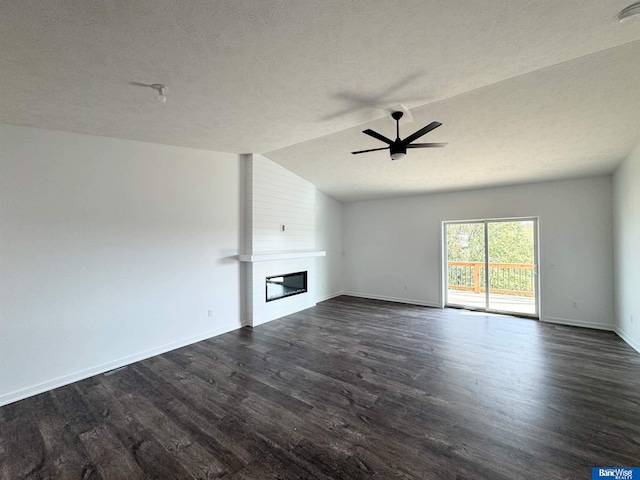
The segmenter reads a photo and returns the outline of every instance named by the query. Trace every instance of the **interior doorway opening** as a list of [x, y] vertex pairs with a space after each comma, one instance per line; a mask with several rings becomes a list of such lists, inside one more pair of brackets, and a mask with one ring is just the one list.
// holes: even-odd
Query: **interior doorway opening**
[[518, 218], [514, 219], [485, 220], [461, 222], [444, 222], [444, 274], [445, 306], [512, 314], [529, 317], [538, 318], [539, 314], [537, 262], [537, 218]]

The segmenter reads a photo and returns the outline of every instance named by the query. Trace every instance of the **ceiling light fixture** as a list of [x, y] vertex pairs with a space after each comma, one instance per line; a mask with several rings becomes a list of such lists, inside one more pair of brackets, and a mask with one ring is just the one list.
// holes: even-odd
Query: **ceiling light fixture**
[[153, 84], [149, 86], [158, 92], [158, 101], [162, 103], [165, 103], [167, 99], [165, 93], [168, 89], [167, 85], [161, 84]]
[[618, 19], [621, 24], [640, 14], [640, 2], [636, 2], [622, 10], [618, 15]]

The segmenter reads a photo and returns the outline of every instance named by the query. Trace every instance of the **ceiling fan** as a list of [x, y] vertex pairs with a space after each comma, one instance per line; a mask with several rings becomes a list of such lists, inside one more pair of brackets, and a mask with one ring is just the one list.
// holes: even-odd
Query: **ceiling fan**
[[394, 141], [370, 129], [365, 130], [362, 132], [388, 144], [390, 146], [379, 148], [350, 152], [353, 154], [357, 154], [388, 149], [390, 150], [390, 156], [392, 160], [397, 160], [403, 158], [406, 154], [407, 148], [431, 148], [444, 147], [448, 143], [411, 143], [427, 133], [442, 125], [440, 122], [433, 122], [412, 134], [404, 139], [400, 139], [399, 134], [399, 121], [404, 113], [400, 111], [392, 112], [392, 116], [396, 123], [396, 140]]

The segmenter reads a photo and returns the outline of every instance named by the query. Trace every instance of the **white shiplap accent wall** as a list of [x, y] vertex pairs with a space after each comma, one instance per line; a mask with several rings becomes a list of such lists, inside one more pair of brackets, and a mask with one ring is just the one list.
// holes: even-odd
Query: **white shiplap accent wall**
[[[261, 155], [253, 155], [248, 170], [251, 177], [250, 187], [251, 229], [251, 253], [289, 252], [314, 249], [316, 240], [315, 231], [315, 200], [316, 190], [314, 185]], [[280, 225], [285, 225], [285, 232], [280, 231]]]
[[[307, 252], [299, 258], [284, 258], [252, 260], [246, 264], [246, 323], [254, 327], [261, 324], [304, 309], [314, 306], [317, 298], [315, 275], [316, 263], [311, 252], [315, 250], [316, 242], [316, 191], [315, 186], [261, 155], [254, 154], [245, 156], [247, 181], [246, 189], [247, 213], [245, 252], [244, 258], [262, 254], [286, 254], [294, 252]], [[308, 271], [308, 292], [267, 303], [265, 296], [265, 277], [290, 273], [299, 271]], [[281, 231], [281, 225], [285, 225], [285, 232]]]

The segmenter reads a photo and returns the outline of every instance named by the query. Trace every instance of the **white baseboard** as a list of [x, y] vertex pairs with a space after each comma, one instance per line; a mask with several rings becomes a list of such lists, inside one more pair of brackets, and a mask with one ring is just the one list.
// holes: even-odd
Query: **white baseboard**
[[580, 327], [596, 329], [608, 331], [615, 331], [614, 325], [602, 323], [588, 322], [573, 319], [569, 319], [550, 317], [542, 317], [541, 321], [548, 323], [558, 324], [562, 325]]
[[0, 407], [63, 386], [118, 368], [167, 352], [195, 343], [241, 328], [243, 326], [239, 323], [236, 325], [229, 325], [197, 335], [138, 353], [93, 367], [76, 372], [12, 392], [6, 394], [0, 395]]
[[620, 328], [619, 327], [615, 327], [615, 333], [621, 338], [629, 345], [635, 350], [639, 353], [640, 353], [640, 343], [635, 340], [627, 333]]
[[316, 306], [316, 304], [314, 304], [310, 306], [292, 313], [285, 314], [279, 317], [278, 317], [263, 319], [253, 322], [253, 324], [251, 325], [247, 325], [251, 328], [255, 328], [262, 325], [269, 323], [273, 321], [279, 320], [285, 317], [290, 315], [294, 315], [294, 314]]
[[317, 301], [318, 303], [324, 301], [334, 298], [335, 298], [344, 294], [344, 292], [340, 291], [341, 292], [337, 292], [329, 294], [317, 299]]
[[342, 293], [344, 295], [362, 298], [386, 301], [413, 305], [430, 307], [437, 308], [442, 308], [442, 306], [438, 304], [430, 302], [425, 302], [417, 300], [400, 298], [384, 296], [368, 294], [349, 292], [346, 291]]

